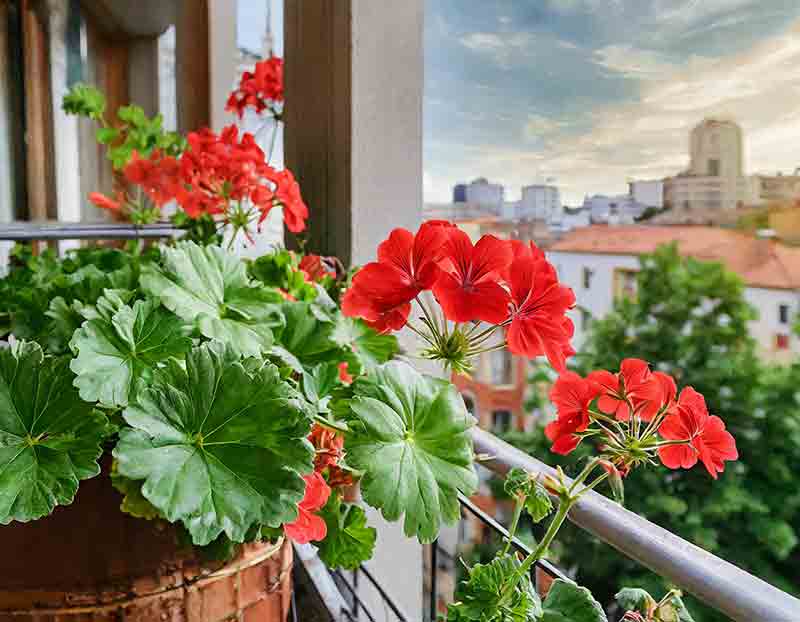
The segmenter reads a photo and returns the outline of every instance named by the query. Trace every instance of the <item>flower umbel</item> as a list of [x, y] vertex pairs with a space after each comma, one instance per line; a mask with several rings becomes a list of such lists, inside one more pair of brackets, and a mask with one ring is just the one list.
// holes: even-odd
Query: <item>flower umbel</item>
[[[454, 372], [469, 372], [474, 356], [507, 347], [514, 354], [530, 357], [545, 356], [557, 370], [564, 371], [567, 357], [574, 355], [570, 342], [574, 327], [565, 314], [576, 304], [572, 291], [559, 282], [555, 270], [536, 246], [485, 235], [474, 244], [465, 233], [447, 221], [428, 221], [414, 234], [404, 229], [395, 229], [378, 248], [378, 261], [367, 264], [357, 273], [343, 300], [343, 313], [363, 318], [371, 327], [383, 333], [408, 327], [425, 342], [422, 357], [441, 362]], [[416, 304], [421, 315], [412, 319], [412, 308]]]

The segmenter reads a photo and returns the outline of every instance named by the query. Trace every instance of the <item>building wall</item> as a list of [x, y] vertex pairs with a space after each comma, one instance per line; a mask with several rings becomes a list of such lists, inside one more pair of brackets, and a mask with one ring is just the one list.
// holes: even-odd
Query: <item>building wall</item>
[[[613, 309], [615, 292], [621, 283], [620, 274], [625, 271], [639, 271], [639, 261], [635, 255], [607, 255], [584, 253], [550, 252], [547, 256], [555, 266], [561, 281], [575, 292], [578, 307], [568, 314], [575, 324], [574, 347], [579, 351], [585, 339], [588, 326], [584, 318], [584, 312], [590, 313], [592, 318], [602, 318]], [[800, 352], [800, 338], [793, 334], [792, 327], [796, 321], [800, 296], [796, 291], [746, 287], [745, 299], [758, 310], [760, 316], [749, 324], [750, 333], [759, 345], [760, 354], [766, 359], [780, 362], [788, 360]], [[787, 335], [789, 349], [777, 349], [776, 338], [778, 334]], [[779, 308], [782, 304], [787, 305], [789, 313], [787, 323], [780, 323]], [[584, 287], [584, 269], [591, 270], [588, 288]]]
[[664, 185], [663, 180], [637, 180], [629, 183], [629, 193], [634, 201], [648, 207], [662, 208], [663, 204], [663, 195]]
[[[549, 252], [547, 256], [556, 268], [560, 281], [574, 290], [577, 306], [569, 314], [575, 325], [575, 334], [572, 345], [579, 351], [586, 336], [587, 322], [584, 315], [588, 312], [592, 318], [601, 318], [613, 309], [614, 283], [614, 270], [639, 270], [638, 257], [625, 255], [606, 255], [582, 253]], [[591, 271], [588, 288], [584, 287], [584, 268]]]
[[678, 176], [669, 178], [664, 181], [664, 203], [675, 209], [734, 209], [740, 205], [750, 205], [758, 202], [758, 192], [753, 178], [743, 177], [734, 178], [726, 177], [700, 176]]
[[562, 206], [560, 192], [555, 185], [530, 185], [522, 188], [521, 199], [516, 217], [543, 220], [549, 220], [554, 216], [560, 213]]
[[[749, 303], [755, 307], [759, 314], [758, 320], [751, 322], [749, 327], [751, 335], [755, 338], [759, 345], [761, 355], [766, 359], [778, 362], [787, 362], [796, 357], [800, 350], [800, 339], [794, 334], [793, 327], [797, 320], [798, 304], [800, 300], [800, 293], [790, 290], [780, 290], [748, 287], [745, 291], [745, 297]], [[777, 342], [777, 335], [783, 335], [788, 342], [788, 348], [779, 348]], [[785, 305], [788, 309], [788, 315], [785, 322], [781, 322], [780, 311], [780, 305]]]

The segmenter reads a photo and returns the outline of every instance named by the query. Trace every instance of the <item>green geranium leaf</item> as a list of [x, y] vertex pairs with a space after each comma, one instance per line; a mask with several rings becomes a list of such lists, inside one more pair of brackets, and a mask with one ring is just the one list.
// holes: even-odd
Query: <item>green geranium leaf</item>
[[111, 474], [111, 481], [115, 489], [123, 495], [123, 499], [120, 505], [120, 510], [137, 518], [142, 518], [148, 520], [153, 520], [161, 517], [160, 512], [141, 493], [142, 481], [132, 480], [119, 474], [117, 468], [116, 462], [113, 463]]
[[153, 386], [142, 391], [122, 415], [133, 429], [123, 430], [114, 452], [120, 475], [143, 481], [142, 493], [170, 522], [182, 521], [197, 545], [207, 545], [223, 533], [236, 542], [244, 542], [249, 530], [264, 524], [275, 527], [295, 519], [306, 487], [301, 475], [311, 471], [314, 451], [306, 437], [310, 430], [308, 406], [299, 394], [280, 378], [278, 369], [257, 359], [241, 360], [220, 342], [209, 342], [193, 349], [186, 357], [186, 371], [172, 359], [157, 376]]
[[[330, 322], [321, 322], [313, 312], [310, 303], [304, 302], [284, 302], [281, 309], [287, 324], [281, 329], [276, 331], [276, 339], [278, 347], [290, 353], [301, 365], [313, 365], [319, 362], [333, 360], [340, 361], [342, 354], [337, 345], [331, 338], [333, 326]], [[290, 360], [285, 361], [290, 364]]]
[[320, 513], [327, 525], [327, 534], [324, 540], [316, 544], [319, 550], [319, 556], [328, 567], [333, 569], [342, 568], [353, 570], [372, 557], [377, 535], [376, 530], [366, 525], [366, 516], [362, 508], [355, 505], [343, 503], [338, 494], [332, 494], [327, 503]]
[[661, 605], [645, 590], [638, 588], [623, 588], [614, 596], [623, 611], [634, 611], [643, 615], [648, 621], [657, 622], [694, 622], [692, 617], [686, 608], [678, 591], [672, 592], [669, 598]]
[[571, 582], [558, 579], [553, 582], [543, 604], [544, 612], [541, 622], [607, 622], [607, 618], [601, 605], [592, 596], [590, 591]]
[[502, 598], [504, 588], [514, 580], [520, 564], [515, 555], [507, 554], [496, 557], [489, 564], [476, 564], [469, 569], [467, 580], [461, 583], [457, 590], [454, 603], [448, 607], [447, 622], [537, 622], [543, 613], [540, 599], [527, 574], [520, 578], [510, 596]]
[[[399, 350], [397, 339], [394, 335], [381, 335], [369, 327], [361, 320], [340, 315], [337, 320], [336, 326], [331, 337], [335, 343], [350, 353], [362, 372], [369, 373], [379, 365], [391, 359]], [[359, 374], [359, 368], [354, 371]]]
[[0, 348], [0, 523], [6, 524], [14, 520], [25, 522], [43, 517], [51, 513], [56, 505], [72, 503], [81, 480], [96, 476], [101, 471], [97, 461], [102, 452], [102, 442], [113, 430], [105, 416], [80, 399], [72, 384], [73, 377], [64, 358], [45, 357], [40, 346], [29, 342], [18, 342], [10, 347]]
[[95, 119], [100, 119], [105, 111], [106, 101], [104, 95], [97, 88], [83, 84], [75, 84], [66, 95], [62, 98], [62, 107], [65, 112]]
[[364, 473], [361, 482], [363, 497], [368, 504], [381, 510], [385, 518], [394, 521], [404, 514], [404, 530], [407, 536], [415, 535], [423, 542], [429, 542], [436, 538], [442, 523], [454, 523], [460, 518], [460, 511], [457, 493], [472, 494], [477, 487], [478, 481], [473, 465], [473, 449], [466, 431], [474, 424], [456, 390], [449, 382], [421, 375], [409, 365], [401, 362], [389, 362], [375, 369], [372, 375], [360, 377], [352, 386], [353, 394], [348, 415], [351, 431], [346, 436], [347, 459], [349, 466]]
[[302, 381], [303, 392], [307, 400], [316, 406], [319, 412], [328, 412], [327, 405], [331, 398], [333, 390], [339, 383], [339, 377], [338, 364], [331, 362], [318, 364], [309, 370], [303, 370]]
[[283, 300], [276, 291], [260, 286], [253, 286], [247, 274], [245, 265], [240, 259], [216, 246], [201, 247], [192, 242], [178, 242], [174, 248], [166, 248], [163, 252], [163, 267], [148, 263], [142, 268], [141, 285], [145, 292], [160, 299], [165, 306], [187, 322], [194, 322], [205, 337], [222, 341], [244, 356], [258, 356], [269, 350], [273, 342], [273, 330], [282, 326], [283, 319], [277, 303]]
[[[132, 307], [122, 304], [108, 320], [100, 318], [86, 321], [73, 337], [71, 347], [79, 353], [69, 366], [77, 376], [74, 383], [83, 399], [90, 402], [98, 401], [106, 406], [125, 406], [134, 398], [137, 385], [140, 381], [149, 381], [157, 365], [170, 357], [182, 357], [191, 347], [192, 343], [182, 322], [153, 299], [136, 301]], [[98, 303], [98, 308], [105, 306]]]
[[524, 497], [524, 508], [535, 522], [539, 522], [552, 512], [553, 506], [549, 495], [541, 483], [521, 468], [512, 468], [506, 476], [504, 487], [506, 493], [513, 498]]

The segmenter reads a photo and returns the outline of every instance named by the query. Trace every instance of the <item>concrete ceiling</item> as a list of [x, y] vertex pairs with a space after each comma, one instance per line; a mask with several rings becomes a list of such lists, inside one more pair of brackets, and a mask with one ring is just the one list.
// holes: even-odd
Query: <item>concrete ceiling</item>
[[171, 24], [175, 22], [179, 0], [88, 0], [81, 3], [94, 14], [109, 31], [121, 31], [130, 36], [152, 36], [160, 34]]

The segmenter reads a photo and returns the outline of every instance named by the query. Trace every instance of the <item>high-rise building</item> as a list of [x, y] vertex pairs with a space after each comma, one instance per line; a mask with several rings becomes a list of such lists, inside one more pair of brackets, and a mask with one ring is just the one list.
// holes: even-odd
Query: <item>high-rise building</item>
[[548, 221], [559, 217], [562, 207], [560, 192], [557, 186], [546, 184], [535, 184], [522, 187], [521, 199], [513, 216], [518, 219], [523, 219]]
[[732, 209], [758, 201], [758, 193], [753, 180], [744, 175], [743, 136], [740, 126], [734, 122], [726, 120], [706, 119], [692, 129], [689, 142], [690, 165], [686, 171], [664, 180], [664, 205], [676, 209]]
[[495, 214], [499, 214], [504, 200], [504, 187], [500, 184], [491, 183], [485, 178], [478, 178], [465, 186], [465, 202], [471, 204], [487, 208]]

